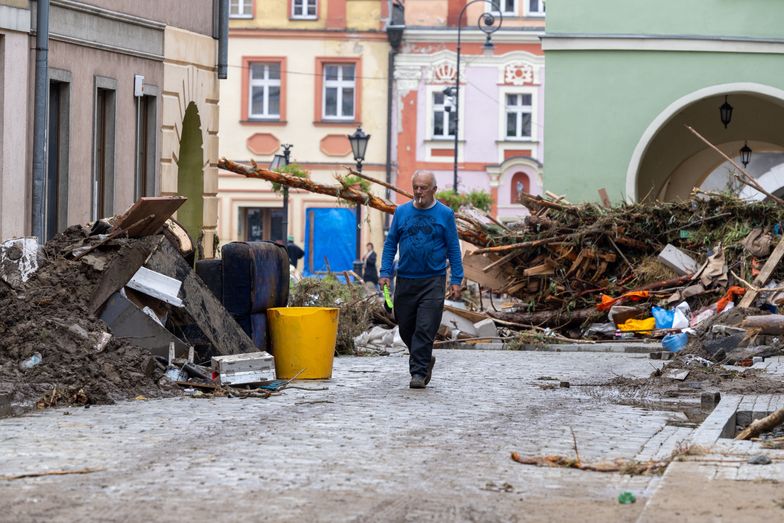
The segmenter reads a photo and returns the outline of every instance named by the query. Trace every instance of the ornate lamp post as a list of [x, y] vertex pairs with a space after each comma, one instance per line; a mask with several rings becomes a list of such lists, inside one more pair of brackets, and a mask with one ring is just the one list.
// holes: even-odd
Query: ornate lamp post
[[492, 7], [493, 11], [487, 11], [482, 13], [477, 20], [477, 26], [486, 36], [484, 47], [485, 51], [489, 51], [493, 49], [493, 44], [491, 40], [491, 34], [497, 31], [501, 26], [503, 19], [498, 2], [489, 0], [472, 0], [465, 5], [460, 11], [457, 24], [456, 69], [456, 75], [455, 86], [447, 88], [444, 92], [449, 97], [454, 96], [455, 123], [454, 138], [454, 154], [453, 187], [454, 192], [458, 193], [458, 153], [460, 78], [461, 40], [461, 34], [464, 16], [468, 7], [474, 4], [481, 2], [488, 4]]
[[[362, 173], [362, 164], [364, 160], [370, 136], [363, 131], [359, 126], [354, 133], [347, 136], [351, 146], [352, 151], [356, 164], [356, 170]], [[356, 259], [358, 262], [361, 258], [361, 239], [362, 205], [357, 202], [356, 209]]]
[[[294, 146], [291, 144], [282, 144], [283, 150], [283, 154], [275, 154], [270, 164], [269, 169], [273, 171], [278, 171], [289, 165], [290, 161], [290, 149]], [[289, 190], [287, 186], [283, 186], [283, 214], [281, 222], [281, 229], [282, 239], [287, 245], [288, 239], [288, 210]]]

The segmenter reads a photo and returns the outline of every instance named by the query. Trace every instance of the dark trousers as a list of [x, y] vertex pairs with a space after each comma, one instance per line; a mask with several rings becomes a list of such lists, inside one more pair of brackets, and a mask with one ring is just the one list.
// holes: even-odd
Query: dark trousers
[[445, 296], [445, 276], [437, 276], [429, 278], [417, 279], [398, 278], [395, 286], [394, 309], [399, 328], [400, 336], [409, 349], [410, 355], [409, 363], [411, 375], [425, 376], [432, 356], [433, 342], [441, 321]]

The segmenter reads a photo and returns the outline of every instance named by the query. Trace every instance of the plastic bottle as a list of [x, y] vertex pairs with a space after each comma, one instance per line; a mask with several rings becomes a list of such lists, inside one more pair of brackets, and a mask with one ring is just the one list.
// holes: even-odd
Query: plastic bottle
[[29, 369], [41, 363], [42, 361], [42, 355], [36, 351], [31, 357], [25, 360], [19, 364], [20, 368], [24, 370]]
[[669, 334], [665, 336], [662, 340], [662, 345], [664, 349], [670, 352], [678, 352], [684, 348], [688, 342], [688, 334], [684, 333], [679, 333], [675, 334]]
[[636, 498], [633, 493], [629, 492], [630, 491], [626, 491], [621, 493], [618, 497], [618, 502], [621, 504], [631, 504], [636, 502]]

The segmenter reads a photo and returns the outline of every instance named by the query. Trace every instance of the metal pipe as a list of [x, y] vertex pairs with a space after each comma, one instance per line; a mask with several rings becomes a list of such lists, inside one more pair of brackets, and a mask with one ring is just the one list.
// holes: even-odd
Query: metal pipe
[[[288, 245], [288, 225], [289, 203], [289, 190], [288, 186], [283, 186], [283, 214], [281, 222], [281, 226], [283, 238], [282, 239], [285, 245]], [[286, 165], [289, 165], [290, 161], [290, 150], [293, 145], [287, 144], [283, 144], [284, 154]]]
[[47, 147], [48, 72], [49, 9], [49, 0], [38, 0], [36, 6], [36, 69], [34, 103], [34, 129], [32, 187], [32, 234], [38, 238], [41, 242], [45, 241], [44, 215]]
[[[361, 237], [362, 215], [362, 204], [358, 202], [356, 205], [356, 260], [361, 260]], [[357, 160], [356, 166], [358, 172], [362, 172], [362, 160]]]
[[[392, 125], [394, 74], [394, 68], [397, 49], [391, 48], [389, 52], [388, 61], [387, 84], [387, 129], [386, 152], [386, 184], [392, 184]], [[388, 231], [390, 224], [390, 215], [385, 215], [384, 231]], [[390, 201], [391, 195], [390, 188], [385, 191], [385, 198]]]
[[219, 79], [227, 79], [228, 63], [228, 44], [229, 22], [229, 0], [219, 0], [219, 11], [218, 15], [219, 31], [217, 75]]

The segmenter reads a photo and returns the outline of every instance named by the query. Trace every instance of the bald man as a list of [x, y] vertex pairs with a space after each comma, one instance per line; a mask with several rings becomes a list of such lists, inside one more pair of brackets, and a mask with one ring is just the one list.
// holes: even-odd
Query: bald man
[[379, 283], [382, 288], [390, 283], [395, 255], [399, 248], [399, 261], [395, 288], [394, 309], [401, 337], [409, 349], [410, 388], [423, 389], [430, 381], [435, 360], [432, 354], [434, 339], [440, 325], [445, 297], [447, 259], [450, 265], [450, 293], [453, 300], [460, 297], [463, 274], [462, 260], [454, 213], [450, 208], [434, 199], [438, 187], [432, 172], [419, 172], [413, 178], [414, 201], [399, 206], [396, 210], [384, 245]]

